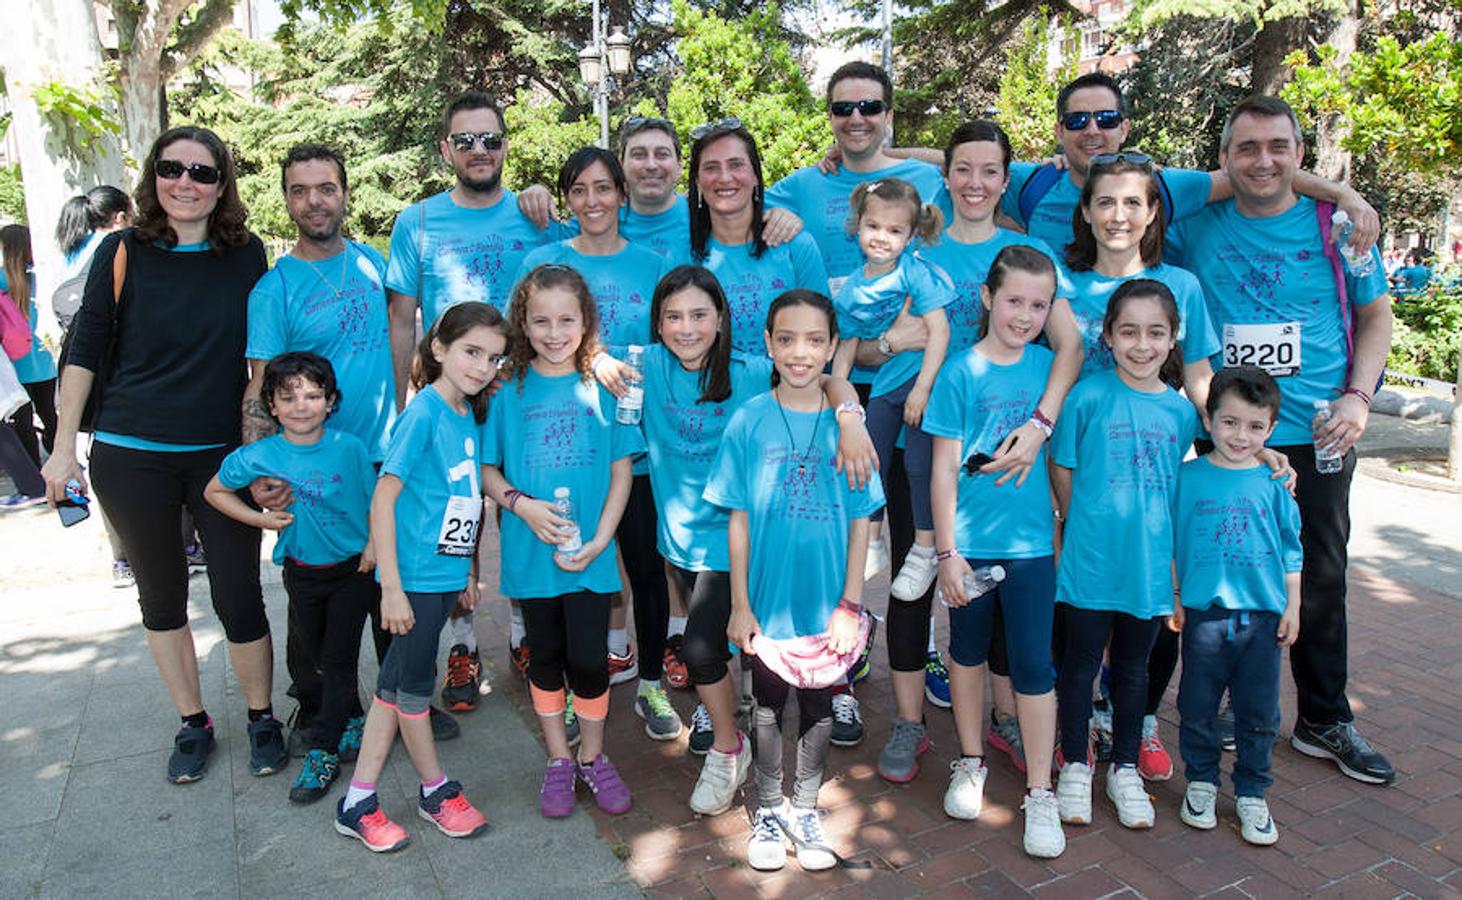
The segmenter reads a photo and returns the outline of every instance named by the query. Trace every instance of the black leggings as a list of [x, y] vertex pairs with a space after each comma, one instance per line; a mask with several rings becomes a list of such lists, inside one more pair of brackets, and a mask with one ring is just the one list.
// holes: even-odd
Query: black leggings
[[546, 598], [520, 598], [520, 606], [531, 652], [528, 674], [532, 685], [543, 691], [563, 690], [566, 675], [569, 688], [579, 697], [591, 700], [603, 695], [609, 688], [607, 635], [609, 619], [609, 595], [585, 591]]
[[[918, 600], [905, 602], [889, 596], [886, 613], [890, 669], [899, 672], [923, 672], [927, 658], [932, 602], [938, 579]], [[891, 577], [899, 571], [913, 543], [913, 514], [907, 478], [903, 476], [904, 453], [895, 450], [887, 484], [888, 536], [891, 555]]]
[[1059, 721], [1063, 755], [1067, 761], [1079, 762], [1088, 759], [1089, 721], [1092, 710], [1092, 684], [1100, 669], [1103, 652], [1110, 638], [1110, 693], [1113, 712], [1113, 763], [1118, 765], [1137, 764], [1146, 692], [1148, 656], [1159, 628], [1163, 626], [1163, 618], [1141, 619], [1119, 612], [1086, 610], [1060, 603], [1064, 608], [1065, 649], [1057, 680]]
[[[224, 447], [186, 452], [137, 451], [96, 441], [91, 453], [92, 479], [97, 494], [128, 553], [128, 560], [136, 579], [144, 627], [153, 631], [172, 631], [188, 625], [188, 570], [178, 522], [185, 506], [193, 514], [208, 560], [208, 575], [213, 606], [230, 643], [247, 643], [269, 635], [259, 576], [260, 531], [225, 516], [205, 500], [202, 493], [231, 448]], [[238, 495], [252, 506], [246, 490]]]
[[[753, 745], [759, 801], [762, 807], [779, 807], [783, 796], [783, 713], [792, 688], [755, 656], [745, 656], [742, 664], [750, 668], [756, 706], [753, 715]], [[801, 809], [815, 808], [825, 766], [832, 726], [832, 688], [806, 689], [798, 688], [797, 693], [799, 729], [797, 745], [797, 758], [792, 805]]]
[[300, 664], [309, 680], [296, 682], [301, 695], [301, 706], [315, 710], [309, 746], [334, 753], [348, 718], [361, 712], [357, 680], [362, 628], [372, 606], [380, 606], [380, 589], [371, 574], [358, 571], [359, 555], [333, 566], [307, 566], [287, 558], [283, 568], [283, 580], [288, 596], [288, 646], [303, 654]]
[[682, 655], [692, 683], [696, 685], [714, 685], [727, 675], [730, 653], [727, 632], [731, 612], [730, 573], [713, 571], [692, 572], [671, 566], [670, 571], [677, 583], [682, 597], [686, 598], [688, 618], [683, 638]]
[[1180, 634], [1162, 626], [1159, 630], [1150, 654], [1147, 671], [1146, 715], [1156, 715], [1178, 663], [1180, 654]]
[[[57, 418], [55, 398], [56, 382], [54, 378], [43, 381], [23, 384], [24, 389], [31, 399], [29, 403], [17, 410], [11, 418], [10, 422], [26, 451], [38, 467], [41, 463], [39, 449], [43, 446], [47, 454], [53, 451]], [[39, 443], [34, 421], [37, 417], [41, 420], [41, 428]]]
[[636, 475], [633, 480], [627, 506], [618, 526], [616, 534], [632, 592], [633, 611], [638, 648], [640, 678], [647, 680], [659, 680], [662, 674], [663, 658], [669, 615], [669, 596], [664, 561], [657, 551], [657, 513], [648, 475]]

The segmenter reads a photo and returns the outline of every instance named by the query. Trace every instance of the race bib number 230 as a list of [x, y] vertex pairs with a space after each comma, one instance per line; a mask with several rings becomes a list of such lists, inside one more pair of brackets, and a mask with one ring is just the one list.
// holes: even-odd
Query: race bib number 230
[[472, 556], [476, 548], [476, 539], [482, 511], [482, 502], [480, 498], [454, 496], [449, 498], [438, 536], [437, 553], [448, 556]]
[[1262, 324], [1225, 324], [1223, 331], [1223, 363], [1225, 367], [1256, 366], [1277, 377], [1299, 374], [1301, 366], [1301, 322], [1285, 322]]

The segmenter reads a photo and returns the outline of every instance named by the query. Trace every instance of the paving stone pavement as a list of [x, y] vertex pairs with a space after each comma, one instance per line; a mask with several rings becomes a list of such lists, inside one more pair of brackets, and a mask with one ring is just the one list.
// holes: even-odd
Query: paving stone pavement
[[[1329, 765], [1277, 745], [1270, 804], [1283, 836], [1275, 849], [1249, 848], [1238, 837], [1230, 792], [1220, 797], [1220, 829], [1199, 833], [1178, 822], [1182, 777], [1152, 786], [1158, 825], [1147, 833], [1122, 830], [1098, 787], [1093, 825], [1067, 829], [1068, 849], [1060, 859], [1037, 863], [1020, 850], [1019, 776], [1005, 758], [992, 758], [985, 812], [977, 822], [955, 822], [941, 812], [947, 765], [957, 746], [948, 712], [928, 711], [933, 747], [911, 785], [882, 782], [872, 766], [890, 725], [893, 704], [881, 635], [871, 678], [858, 687], [869, 738], [858, 748], [833, 750], [820, 800], [829, 837], [844, 855], [874, 864], [871, 870], [753, 872], [744, 863], [747, 821], [741, 808], [717, 817], [697, 817], [685, 803], [701, 762], [679, 741], [652, 743], [632, 712], [633, 686], [615, 689], [607, 748], [635, 795], [632, 812], [605, 818], [584, 798], [579, 812], [563, 822], [544, 822], [534, 804], [543, 757], [527, 694], [506, 663], [506, 606], [488, 601], [477, 623], [492, 686], [476, 712], [460, 717], [464, 737], [440, 746], [444, 764], [494, 824], [476, 841], [451, 841], [410, 815], [416, 777], [399, 749], [381, 782], [384, 805], [413, 835], [411, 848], [388, 856], [372, 855], [331, 831], [329, 802], [298, 808], [284, 799], [293, 771], [263, 779], [248, 775], [242, 703], [201, 575], [193, 579], [193, 605], [205, 699], [221, 735], [206, 779], [179, 788], [161, 776], [176, 724], [142, 640], [133, 593], [107, 586], [105, 543], [95, 520], [62, 531], [48, 512], [0, 516], [0, 685], [0, 897], [321, 896], [349, 891], [370, 896], [567, 897], [634, 896], [796, 897], [809, 896], [1253, 896], [1462, 897], [1462, 557], [1462, 498], [1358, 477], [1353, 493], [1350, 692], [1360, 726], [1401, 772], [1395, 787], [1381, 788], [1350, 782]], [[1439, 446], [1440, 429], [1376, 417], [1366, 447]], [[290, 710], [282, 681], [283, 595], [275, 568], [265, 563], [266, 589], [278, 653], [276, 709]], [[1160, 714], [1162, 735], [1176, 756], [1176, 714], [1170, 701]], [[1285, 679], [1283, 738], [1293, 720], [1293, 689]], [[887, 578], [869, 584], [869, 603], [881, 610]], [[690, 692], [671, 692], [686, 721], [695, 702]], [[496, 557], [485, 555], [484, 582], [496, 586]], [[375, 660], [365, 651], [361, 684], [371, 685]]]

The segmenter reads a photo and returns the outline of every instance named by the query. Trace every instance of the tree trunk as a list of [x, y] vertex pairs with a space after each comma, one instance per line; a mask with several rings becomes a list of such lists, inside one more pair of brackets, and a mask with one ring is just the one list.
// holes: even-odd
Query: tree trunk
[[[1349, 181], [1351, 154], [1340, 145], [1342, 118], [1337, 114], [1321, 117], [1317, 124], [1316, 145], [1311, 167], [1316, 174], [1336, 181]], [[1358, 33], [1360, 29], [1362, 12], [1357, 3], [1352, 2], [1336, 20], [1334, 26], [1326, 37], [1325, 43], [1336, 50], [1335, 65], [1343, 71], [1356, 49]]]
[[1293, 16], [1267, 20], [1255, 37], [1252, 53], [1251, 87], [1254, 94], [1277, 95], [1280, 89], [1289, 79], [1291, 73], [1283, 58], [1293, 51], [1304, 47], [1308, 21], [1307, 17]]
[[42, 320], [50, 315], [49, 290], [57, 286], [63, 263], [60, 251], [51, 236], [65, 200], [104, 182], [129, 190], [115, 140], [103, 138], [97, 151], [87, 152], [75, 146], [74, 129], [42, 114], [33, 99], [37, 88], [57, 82], [105, 96], [100, 50], [91, 0], [31, 0], [27, 14], [14, 16], [5, 32], [4, 76], [14, 115], [12, 126], [16, 132], [28, 219], [31, 231]]

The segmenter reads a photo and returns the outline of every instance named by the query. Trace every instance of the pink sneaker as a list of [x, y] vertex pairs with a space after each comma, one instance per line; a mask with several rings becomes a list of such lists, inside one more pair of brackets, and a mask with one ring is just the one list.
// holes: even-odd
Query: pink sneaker
[[630, 792], [607, 757], [601, 753], [589, 764], [579, 763], [578, 770], [579, 778], [593, 791], [597, 805], [603, 812], [615, 815], [625, 813], [631, 808], [632, 802]]
[[405, 846], [410, 841], [407, 833], [402, 827], [391, 821], [380, 807], [377, 796], [372, 794], [348, 810], [344, 807], [344, 797], [338, 802], [335, 826], [337, 832], [360, 840], [373, 852], [392, 852]]
[[428, 796], [420, 798], [418, 810], [420, 816], [434, 824], [444, 834], [450, 837], [473, 837], [486, 831], [489, 826], [484, 816], [468, 802], [458, 781], [448, 781]]
[[561, 818], [570, 815], [576, 807], [575, 791], [576, 783], [575, 767], [573, 761], [567, 758], [555, 758], [549, 760], [546, 766], [540, 796], [540, 810], [543, 816], [550, 818]]

